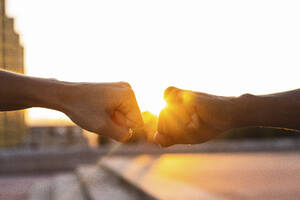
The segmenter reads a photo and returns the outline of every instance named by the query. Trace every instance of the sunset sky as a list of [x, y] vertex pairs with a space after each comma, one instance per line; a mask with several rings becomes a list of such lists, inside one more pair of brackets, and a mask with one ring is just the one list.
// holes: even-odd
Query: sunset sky
[[[300, 2], [287, 0], [278, 1], [274, 0], [254, 0], [250, 1], [234, 0], [225, 1], [221, 0], [196, 1], [188, 0], [153, 0], [149, 1], [135, 0], [107, 0], [7, 0], [7, 9], [8, 15], [16, 18], [16, 30], [20, 35], [26, 51], [26, 70], [29, 75], [55, 78], [67, 81], [95, 81], [99, 82], [128, 81], [136, 92], [137, 99], [142, 111], [148, 110], [157, 114], [163, 105], [162, 95], [165, 88], [171, 85], [183, 88], [221, 95], [239, 95], [246, 92], [257, 94], [271, 93], [300, 87], [299, 73], [300, 65]], [[63, 116], [52, 111], [32, 109], [29, 114], [29, 121], [41, 118], [55, 118]]]

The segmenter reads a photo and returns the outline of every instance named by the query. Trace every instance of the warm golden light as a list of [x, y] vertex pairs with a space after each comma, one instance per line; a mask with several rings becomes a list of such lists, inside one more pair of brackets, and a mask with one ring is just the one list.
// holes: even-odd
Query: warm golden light
[[163, 100], [157, 102], [157, 103], [150, 106], [148, 107], [150, 107], [149, 111], [158, 117], [162, 109], [163, 111], [164, 107], [165, 109], [167, 105], [166, 102], [161, 98], [163, 97], [159, 98]]
[[158, 116], [148, 111], [146, 111], [142, 113], [142, 117], [144, 122], [144, 127], [143, 129], [146, 136], [147, 141], [153, 142], [154, 134], [155, 134], [157, 130]]
[[[217, 95], [236, 96], [246, 93], [264, 94], [293, 89], [297, 87], [300, 61], [298, 55], [300, 28], [293, 25], [298, 23], [299, 15], [296, 0], [292, 5], [280, 3], [274, 4], [271, 0], [255, 2], [250, 7], [246, 1], [237, 4], [220, 1], [220, 6], [216, 6], [214, 1], [193, 1], [189, 3], [182, 1], [153, 1], [149, 2], [123, 1], [91, 1], [87, 2], [67, 0], [38, 1], [32, 0], [8, 0], [7, 5], [8, 16], [13, 16], [16, 20], [15, 26], [25, 47], [26, 57], [26, 70], [29, 75], [48, 78], [54, 78], [66, 81], [110, 82], [121, 81], [126, 81], [131, 84], [136, 94], [141, 111], [150, 111], [157, 115], [165, 105], [163, 98], [163, 91], [169, 86], [173, 86]], [[57, 114], [43, 110], [29, 112], [30, 119], [45, 118]], [[268, 9], [269, 5], [273, 5], [275, 9]], [[82, 14], [78, 16], [78, 10], [82, 10]], [[282, 77], [289, 77], [282, 81]], [[278, 10], [283, 14], [278, 15]], [[57, 11], [54, 16], [53, 10]]]
[[192, 92], [186, 91], [188, 92], [184, 92], [182, 95], [182, 99], [184, 104], [188, 104], [192, 102], [194, 98], [194, 95], [193, 97]]

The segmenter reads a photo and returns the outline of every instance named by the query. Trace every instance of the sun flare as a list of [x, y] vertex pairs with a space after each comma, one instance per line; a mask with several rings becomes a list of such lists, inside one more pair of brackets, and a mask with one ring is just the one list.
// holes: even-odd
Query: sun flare
[[[299, 3], [294, 1], [294, 6], [278, 2], [274, 4], [272, 0], [258, 1], [250, 5], [245, 1], [239, 4], [218, 1], [223, 6], [216, 6], [214, 1], [192, 1], [188, 3], [184, 1], [140, 1], [90, 1], [86, 2], [67, 0], [63, 1], [7, 0], [7, 14], [16, 19], [15, 27], [20, 36], [26, 52], [25, 66], [27, 74], [44, 78], [54, 78], [65, 81], [92, 82], [113, 82], [124, 81], [128, 82], [133, 86], [141, 112], [149, 111], [157, 116], [166, 104], [163, 98], [163, 91], [169, 86], [175, 86], [181, 88], [224, 96], [238, 96], [244, 93], [265, 94], [294, 89], [297, 85], [300, 61], [298, 55], [300, 43], [299, 37], [300, 27], [293, 24], [298, 24], [300, 13], [297, 8]], [[28, 111], [28, 124], [39, 119], [67, 119], [67, 117], [54, 111], [36, 109]], [[278, 15], [277, 9], [281, 11], [283, 15]], [[267, 9], [271, 4], [275, 9]], [[82, 14], [78, 15], [78, 10], [82, 10]], [[290, 77], [280, 82], [283, 77]], [[57, 11], [53, 16], [53, 10]], [[256, 15], [251, 15], [255, 11]], [[266, 85], [266, 76], [268, 81]]]
[[146, 94], [143, 92], [139, 93], [139, 91], [137, 91], [137, 98], [138, 104], [140, 108], [141, 112], [143, 112], [148, 111], [157, 116], [159, 116], [160, 111], [166, 107], [166, 103], [162, 96], [163, 95], [159, 93], [151, 94]]
[[166, 107], [166, 103], [163, 99], [161, 102], [154, 104], [151, 106], [151, 109], [149, 109], [150, 112], [157, 116], [159, 116], [159, 114], [161, 111], [162, 110]]

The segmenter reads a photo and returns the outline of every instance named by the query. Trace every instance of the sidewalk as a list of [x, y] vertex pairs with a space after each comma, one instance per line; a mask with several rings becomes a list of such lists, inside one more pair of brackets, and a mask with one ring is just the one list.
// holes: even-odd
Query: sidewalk
[[30, 174], [32, 175], [27, 174], [23, 174], [23, 175], [19, 174], [19, 175], [0, 176], [0, 199], [3, 200], [26, 200], [33, 185], [42, 181], [45, 181], [54, 176], [55, 175], [45, 174]]
[[297, 199], [300, 195], [300, 190], [299, 186], [300, 182], [300, 155], [296, 152], [267, 152], [263, 153], [245, 152], [241, 153], [236, 152], [232, 153], [210, 153], [188, 154], [163, 154], [159, 155], [149, 154], [128, 157], [122, 156], [114, 156], [99, 160], [97, 165], [80, 166], [75, 172], [69, 175], [59, 175], [50, 180], [49, 184], [43, 185], [39, 182], [34, 186], [38, 187], [31, 194], [31, 200], [109, 200], [113, 199], [118, 200], [151, 200], [155, 199], [166, 200], [180, 200], [184, 199], [189, 200], [228, 200], [277, 199], [284, 200]]

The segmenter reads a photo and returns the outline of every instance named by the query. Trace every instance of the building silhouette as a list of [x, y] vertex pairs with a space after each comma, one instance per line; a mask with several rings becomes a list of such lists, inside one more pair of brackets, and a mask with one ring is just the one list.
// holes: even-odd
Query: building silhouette
[[26, 140], [26, 146], [37, 149], [45, 149], [49, 148], [66, 147], [66, 148], [71, 146], [74, 147], [86, 147], [88, 146], [88, 142], [83, 133], [83, 131], [80, 127], [71, 125], [67, 126], [51, 126], [47, 125], [49, 126], [32, 126], [28, 129], [30, 129], [30, 133]]
[[[8, 70], [19, 73], [24, 73], [24, 51], [23, 47], [20, 43], [19, 35], [15, 32], [14, 27], [14, 19], [6, 16], [5, 5], [5, 0], [0, 0], [0, 69]], [[0, 112], [0, 147], [12, 147], [22, 145], [25, 137], [27, 133], [27, 129], [24, 118], [24, 111], [14, 111], [10, 112]]]

